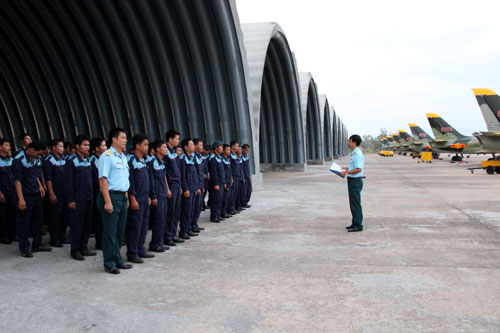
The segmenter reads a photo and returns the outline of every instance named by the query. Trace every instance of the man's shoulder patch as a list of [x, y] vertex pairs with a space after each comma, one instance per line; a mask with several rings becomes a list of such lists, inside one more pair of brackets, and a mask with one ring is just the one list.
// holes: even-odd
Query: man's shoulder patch
[[112, 152], [110, 149], [106, 154], [106, 156], [110, 156], [112, 153]]

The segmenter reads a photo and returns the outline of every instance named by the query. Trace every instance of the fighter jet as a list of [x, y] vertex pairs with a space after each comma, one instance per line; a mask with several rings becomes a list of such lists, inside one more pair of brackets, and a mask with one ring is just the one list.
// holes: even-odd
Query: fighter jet
[[429, 135], [422, 129], [416, 124], [412, 123], [409, 123], [409, 125], [411, 132], [413, 136], [413, 140], [411, 145], [411, 149], [414, 151], [419, 153], [425, 151], [431, 151], [431, 146], [430, 142], [434, 139]]
[[413, 150], [411, 148], [411, 144], [413, 143], [413, 139], [406, 131], [402, 130], [398, 130], [399, 134], [399, 139], [401, 147], [400, 146], [400, 151], [404, 153], [406, 156], [406, 152], [413, 152]]
[[393, 150], [396, 151], [400, 152], [401, 150], [401, 146], [399, 133], [392, 133], [392, 135], [394, 142]]
[[481, 143], [484, 149], [492, 153], [500, 153], [500, 97], [493, 91], [489, 89], [476, 89], [473, 90], [487, 126], [488, 132], [477, 132], [473, 133], [474, 137]]
[[432, 149], [441, 152], [447, 152], [457, 154], [452, 159], [452, 161], [462, 161], [462, 154], [483, 154], [488, 153], [481, 144], [478, 139], [472, 136], [465, 136], [460, 133], [437, 114], [431, 113], [426, 114], [435, 138], [431, 143]]

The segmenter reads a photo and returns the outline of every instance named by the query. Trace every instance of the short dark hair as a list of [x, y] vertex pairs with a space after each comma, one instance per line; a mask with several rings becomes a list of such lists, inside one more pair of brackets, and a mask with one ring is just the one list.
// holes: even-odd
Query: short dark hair
[[46, 146], [42, 143], [38, 141], [32, 141], [27, 147], [27, 149], [33, 148], [35, 151], [40, 151], [45, 150]]
[[52, 139], [49, 143], [49, 145], [51, 148], [58, 145], [61, 141], [62, 142], [64, 143], [62, 139]]
[[244, 145], [243, 143], [242, 149], [250, 148], [250, 145], [245, 143]]
[[73, 144], [70, 142], [66, 142], [68, 141], [64, 142], [64, 147], [65, 149], [69, 148], [73, 148]]
[[234, 140], [230, 142], [230, 146], [232, 147], [236, 144], [238, 144], [240, 143], [236, 140]]
[[26, 136], [30, 136], [31, 137], [29, 133], [23, 133], [18, 136], [18, 141], [23, 141]]
[[90, 144], [90, 153], [93, 153], [95, 149], [99, 147], [104, 140], [105, 142], [104, 138], [100, 137], [95, 137], [91, 139]]
[[190, 138], [186, 138], [182, 140], [181, 145], [182, 149], [183, 149], [187, 146], [189, 145], [189, 141], [194, 141]]
[[10, 141], [8, 139], [4, 138], [0, 138], [0, 146], [7, 142], [10, 144]]
[[226, 144], [223, 144], [223, 152], [226, 148], [230, 148], [230, 145]]
[[361, 146], [360, 145], [362, 141], [362, 139], [359, 135], [355, 134], [353, 135], [351, 135], [349, 139], [355, 143], [356, 143], [357, 146]]
[[80, 145], [85, 141], [89, 141], [90, 144], [90, 139], [87, 135], [81, 134], [83, 135], [79, 135], [75, 138], [74, 143], [76, 147], [76, 145]]
[[177, 131], [173, 129], [171, 129], [167, 131], [165, 135], [166, 137], [167, 142], [170, 139], [176, 138], [174, 137], [181, 134]]
[[166, 142], [167, 141], [159, 139], [161, 140], [157, 140], [152, 143], [152, 146], [156, 153], [156, 149], [160, 148], [163, 144], [166, 144]]
[[135, 149], [137, 145], [142, 143], [143, 141], [148, 140], [148, 138], [145, 134], [139, 133], [140, 134], [136, 134], [132, 139], [132, 149]]
[[194, 145], [196, 145], [200, 142], [202, 142], [202, 140], [198, 138], [195, 138], [192, 140]]
[[110, 146], [112, 143], [112, 139], [114, 138], [118, 138], [121, 132], [126, 134], [126, 132], [123, 128], [115, 127], [116, 128], [112, 128], [108, 133], [108, 141]]

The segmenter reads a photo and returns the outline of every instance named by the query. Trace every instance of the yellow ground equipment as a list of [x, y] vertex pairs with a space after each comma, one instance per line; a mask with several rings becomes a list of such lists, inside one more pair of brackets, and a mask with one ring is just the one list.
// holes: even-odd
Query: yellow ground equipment
[[380, 151], [379, 154], [380, 156], [385, 157], [393, 157], [394, 154], [393, 151]]
[[490, 160], [481, 162], [481, 167], [476, 167], [468, 168], [467, 170], [471, 171], [472, 174], [476, 169], [485, 169], [487, 174], [494, 174], [495, 172], [500, 175], [500, 160], [496, 160], [490, 159]]
[[421, 162], [426, 163], [432, 163], [432, 152], [422, 152], [421, 155]]

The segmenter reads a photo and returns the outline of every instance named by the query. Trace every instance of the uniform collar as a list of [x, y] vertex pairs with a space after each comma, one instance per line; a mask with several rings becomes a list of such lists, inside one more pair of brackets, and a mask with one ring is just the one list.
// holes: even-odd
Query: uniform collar
[[55, 159], [57, 161], [62, 159], [62, 155], [59, 159], [54, 153], [50, 153], [49, 157], [50, 156], [53, 156]]
[[114, 154], [121, 157], [124, 156], [123, 152], [119, 153], [117, 151], [112, 145], [110, 148], [110, 149], [112, 152]]
[[356, 147], [351, 153], [351, 155], [360, 150], [359, 147]]
[[79, 161], [86, 161], [87, 159], [87, 157], [86, 157], [82, 159], [80, 155], [79, 154], [75, 152], [75, 154], [74, 154]]
[[139, 157], [134, 153], [133, 155], [132, 153], [133, 158], [137, 160], [137, 161], [144, 162], [145, 160], [145, 159], [143, 156], [142, 159]]

